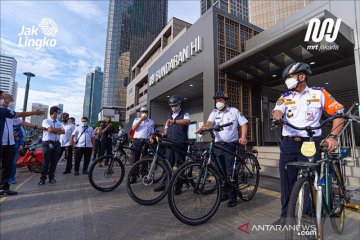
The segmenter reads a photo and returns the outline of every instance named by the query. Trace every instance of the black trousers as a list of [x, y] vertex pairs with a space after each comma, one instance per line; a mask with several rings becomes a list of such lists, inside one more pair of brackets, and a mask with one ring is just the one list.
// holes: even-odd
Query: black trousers
[[94, 142], [94, 150], [93, 159], [95, 159], [99, 157], [100, 157], [101, 149], [101, 143], [100, 139], [95, 139]]
[[[184, 163], [186, 156], [186, 155], [178, 151], [168, 148], [166, 150], [166, 158], [169, 162], [172, 167], [176, 166], [178, 168]], [[187, 145], [185, 144], [177, 144], [173, 146], [175, 147], [174, 148], [178, 149], [181, 151], [186, 152], [187, 150]]]
[[132, 150], [132, 154], [134, 161], [135, 162], [139, 161], [141, 154], [141, 153], [146, 151], [147, 145], [146, 141], [142, 141], [139, 139], [134, 139], [133, 144], [131, 146]]
[[15, 145], [5, 145], [1, 146], [0, 154], [1, 164], [2, 162], [1, 177], [1, 188], [4, 190], [8, 190], [10, 187], [8, 180], [9, 182], [9, 180], [12, 164], [15, 153]]
[[69, 171], [71, 171], [73, 164], [72, 165], [73, 159], [73, 146], [64, 146], [66, 147], [61, 147], [60, 150], [59, 155], [59, 159], [60, 159], [64, 151], [65, 153], [65, 158], [67, 162], [66, 165], [66, 169], [64, 170]]
[[[301, 147], [303, 142], [297, 142], [290, 140], [284, 138], [280, 147], [280, 153], [279, 170], [280, 174], [281, 194], [281, 203], [282, 207], [281, 212], [281, 217], [287, 217], [287, 209], [292, 189], [297, 179], [298, 169], [294, 166], [288, 166], [285, 171], [285, 165], [290, 162], [301, 161], [308, 161], [308, 159], [301, 154]], [[322, 139], [319, 137], [314, 139], [317, 151], [314, 159], [318, 160], [321, 156], [320, 143]], [[320, 175], [320, 167], [317, 170]], [[306, 194], [303, 195], [306, 196]]]
[[48, 174], [49, 179], [54, 179], [54, 176], [59, 158], [60, 148], [61, 148], [60, 143], [59, 141], [53, 142], [48, 141], [44, 141], [42, 144], [43, 155], [44, 155], [42, 164], [41, 169], [41, 180], [46, 180]]
[[[101, 147], [100, 156], [104, 156], [105, 154], [108, 155], [112, 155], [112, 142], [110, 141], [101, 141]], [[107, 159], [106, 158], [105, 163], [108, 163], [109, 159]]]
[[83, 171], [87, 171], [91, 157], [92, 151], [92, 147], [76, 147], [75, 150], [75, 165], [74, 169], [77, 173], [79, 171], [80, 165], [81, 160], [84, 155], [84, 158]]

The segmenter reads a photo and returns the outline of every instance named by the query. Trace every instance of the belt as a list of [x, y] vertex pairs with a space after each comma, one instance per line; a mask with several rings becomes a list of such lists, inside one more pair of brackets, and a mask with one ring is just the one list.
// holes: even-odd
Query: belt
[[215, 144], [225, 145], [232, 144], [237, 144], [237, 141], [233, 141], [235, 142], [215, 142]]
[[59, 141], [53, 141], [49, 140], [47, 141], [42, 141], [46, 143], [46, 142], [53, 143], [59, 143]]
[[[289, 136], [284, 136], [283, 139], [291, 141], [298, 142], [310, 141], [310, 137], [305, 137], [293, 136], [295, 137]], [[314, 141], [316, 139], [318, 139], [321, 137], [319, 136], [315, 137], [313, 137]]]
[[134, 141], [148, 141], [148, 139], [144, 138], [134, 138]]

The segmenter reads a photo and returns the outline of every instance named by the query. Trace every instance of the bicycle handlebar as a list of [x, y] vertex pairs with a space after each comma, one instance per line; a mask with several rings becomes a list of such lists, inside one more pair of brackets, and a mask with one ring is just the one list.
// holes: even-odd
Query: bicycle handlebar
[[194, 133], [202, 134], [206, 134], [205, 133], [213, 131], [218, 131], [216, 132], [222, 131], [224, 127], [230, 126], [234, 124], [231, 122], [229, 123], [228, 123], [221, 125], [216, 125], [213, 127], [205, 129], [202, 129]]

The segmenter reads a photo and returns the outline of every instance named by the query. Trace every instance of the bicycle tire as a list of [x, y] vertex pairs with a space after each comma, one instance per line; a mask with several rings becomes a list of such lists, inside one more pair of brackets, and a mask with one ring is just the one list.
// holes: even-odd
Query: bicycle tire
[[[345, 205], [344, 207], [345, 202], [344, 198], [345, 194], [343, 190], [343, 184], [340, 172], [338, 165], [334, 164], [333, 166], [332, 181], [332, 185], [334, 185], [334, 179], [337, 183], [338, 188], [339, 192], [337, 194], [340, 198], [340, 202], [341, 200], [343, 204], [339, 207], [339, 212], [341, 213], [336, 213], [336, 215], [330, 216], [330, 220], [333, 230], [338, 234], [342, 234], [344, 230], [345, 216]], [[334, 189], [332, 186], [331, 197], [332, 202], [331, 204], [332, 209], [334, 205]], [[335, 221], [339, 219], [339, 222]]]
[[[306, 184], [310, 187], [310, 191], [312, 191], [312, 182], [309, 182], [309, 181], [308, 177], [301, 177], [299, 178], [298, 178], [291, 192], [290, 198], [288, 204], [286, 223], [286, 226], [292, 226], [297, 225], [299, 224], [295, 222], [295, 215], [297, 202], [300, 191]], [[285, 239], [299, 239], [297, 238], [298, 236], [301, 240], [303, 237], [297, 232], [289, 229], [288, 231], [285, 231]], [[310, 218], [308, 218], [308, 222], [310, 220], [311, 223], [316, 224], [316, 213], [312, 213]], [[313, 239], [317, 239], [317, 236], [319, 236], [318, 228], [316, 225], [316, 233]], [[309, 199], [311, 200], [307, 202], [313, 203], [314, 201], [313, 199]], [[323, 236], [322, 232], [321, 234], [320, 236]], [[312, 196], [311, 193], [310, 196]], [[323, 220], [322, 223], [323, 225]]]
[[[220, 205], [221, 199], [222, 188], [221, 187], [221, 179], [219, 174], [213, 165], [208, 165], [208, 169], [214, 177], [215, 181], [215, 187], [211, 188], [203, 194], [209, 196], [216, 191], [216, 199], [213, 205], [208, 212], [201, 216], [196, 218], [192, 218], [183, 214], [183, 213], [179, 211], [179, 206], [177, 206], [175, 199], [176, 193], [175, 195], [175, 190], [177, 181], [181, 178], [185, 178], [184, 182], [187, 183], [189, 174], [186, 174], [188, 169], [192, 170], [198, 168], [200, 169], [200, 174], [191, 174], [191, 176], [204, 176], [203, 171], [202, 162], [195, 161], [197, 162], [189, 162], [182, 165], [176, 172], [172, 178], [169, 188], [168, 193], [168, 202], [171, 210], [174, 216], [180, 221], [186, 224], [196, 226], [194, 225], [199, 225], [204, 223], [211, 219], [216, 213]], [[191, 183], [187, 186], [194, 188], [194, 184]], [[187, 191], [190, 193], [193, 192], [195, 195], [195, 189]], [[183, 171], [186, 175], [181, 175]], [[197, 194], [202, 194], [201, 192]]]
[[[94, 160], [91, 165], [89, 169], [89, 173], [88, 175], [89, 181], [92, 187], [99, 191], [104, 192], [108, 192], [112, 191], [118, 187], [122, 182], [125, 174], [125, 168], [123, 164], [120, 159], [116, 158], [115, 159], [113, 155], [109, 155], [107, 156], [103, 156]], [[104, 176], [107, 178], [112, 177], [108, 175], [113, 173], [111, 171], [109, 168], [114, 165], [110, 163], [116, 164], [114, 163], [116, 162], [120, 168], [120, 172], [121, 174], [119, 178], [115, 180], [114, 179], [110, 182], [115, 184], [109, 187], [102, 187], [97, 184], [94, 180], [94, 170], [96, 166], [106, 159], [107, 157], [109, 160], [108, 168], [106, 170], [106, 166], [104, 169]]]
[[[152, 182], [148, 182], [146, 178], [148, 176], [148, 172], [142, 173], [140, 172], [144, 170], [145, 167], [149, 169], [153, 160], [149, 158], [148, 159], [144, 159], [133, 164], [128, 174], [126, 183], [127, 191], [132, 200], [142, 205], [153, 205], [159, 202], [166, 196], [168, 187], [170, 182], [171, 174], [171, 169], [161, 160], [156, 160], [153, 174], [153, 178]], [[162, 179], [165, 179], [165, 189], [158, 193], [154, 191], [155, 184], [162, 184]], [[144, 196], [135, 189], [145, 189], [146, 194]], [[159, 173], [155, 172], [159, 167], [160, 169]], [[136, 182], [132, 182], [134, 177]], [[141, 177], [141, 182], [137, 180]]]
[[[260, 167], [257, 158], [253, 155], [248, 153], [244, 159], [244, 163], [241, 163], [237, 170], [236, 179], [236, 183], [238, 187], [239, 191], [238, 194], [240, 198], [244, 201], [250, 201], [255, 195], [257, 191], [259, 185], [260, 175], [259, 170], [260, 172]], [[248, 191], [246, 191], [245, 187], [246, 185], [250, 186], [252, 181], [253, 185], [253, 189]], [[251, 169], [245, 165], [247, 160], [251, 160]], [[252, 173], [248, 172], [249, 173], [245, 172], [250, 170], [251, 171], [252, 169]], [[254, 182], [254, 178], [255, 176], [255, 180]], [[242, 185], [245, 184], [245, 186]]]

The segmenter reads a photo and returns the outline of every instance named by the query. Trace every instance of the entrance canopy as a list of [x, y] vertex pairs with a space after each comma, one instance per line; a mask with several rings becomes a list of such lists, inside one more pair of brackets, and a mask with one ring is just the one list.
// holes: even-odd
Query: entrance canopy
[[[325, 19], [330, 18], [336, 22], [337, 18], [325, 9], [318, 14], [307, 19], [307, 21], [298, 19], [294, 22], [286, 20], [260, 33], [253, 38], [247, 41], [246, 46], [247, 49], [245, 53], [239, 55], [220, 65], [219, 69], [228, 73], [233, 76], [233, 78], [260, 84], [265, 86], [272, 87], [284, 83], [281, 76], [283, 68], [292, 62], [304, 62], [311, 64], [311, 68], [314, 75], [326, 72], [354, 64], [354, 38], [352, 29], [342, 21], [336, 41], [329, 43], [324, 40], [318, 43], [310, 41], [304, 41], [309, 22], [313, 18], [319, 18], [322, 23]], [[326, 45], [327, 49], [320, 50], [320, 47]], [[316, 50], [315, 45], [319, 45]]]

